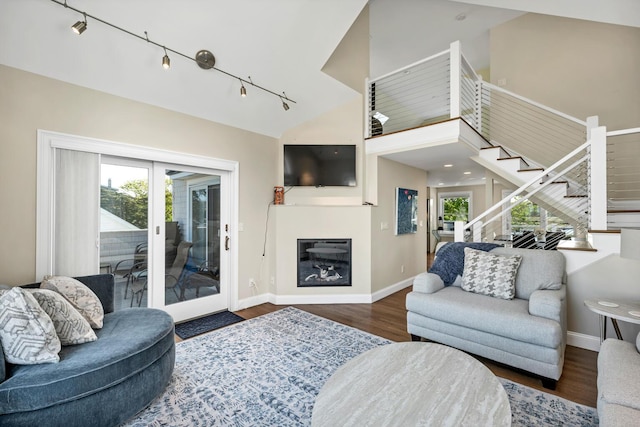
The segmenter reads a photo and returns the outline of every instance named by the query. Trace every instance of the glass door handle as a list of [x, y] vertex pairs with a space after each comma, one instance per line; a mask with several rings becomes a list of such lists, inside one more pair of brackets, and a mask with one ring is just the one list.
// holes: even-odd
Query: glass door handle
[[229, 236], [226, 236], [225, 239], [225, 250], [228, 251], [229, 249], [229, 243], [230, 239]]

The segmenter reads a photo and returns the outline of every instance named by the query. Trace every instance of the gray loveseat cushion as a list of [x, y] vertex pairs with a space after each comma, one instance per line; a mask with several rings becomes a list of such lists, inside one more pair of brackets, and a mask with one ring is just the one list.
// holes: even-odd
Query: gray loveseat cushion
[[516, 289], [515, 298], [528, 300], [533, 291], [546, 289], [553, 290], [558, 290], [565, 281], [565, 259], [562, 253], [555, 251], [509, 248], [495, 248], [490, 253], [501, 255], [521, 255], [522, 259], [518, 271], [516, 278]]
[[633, 343], [610, 338], [602, 343], [598, 359], [598, 410], [602, 410], [606, 404], [614, 404], [640, 411], [640, 383], [637, 376], [629, 374], [640, 372], [640, 355]]
[[429, 318], [452, 324], [527, 343], [554, 349], [559, 347], [564, 339], [561, 325], [557, 322], [544, 318], [530, 315], [528, 309], [528, 301], [519, 299], [505, 300], [467, 292], [457, 287], [450, 286], [442, 289], [432, 294], [411, 293], [407, 296], [406, 305], [409, 312], [425, 313]]
[[[7, 414], [31, 411], [52, 407], [60, 403], [71, 402], [124, 381], [142, 372], [156, 361], [163, 358], [174, 346], [174, 327], [172, 318], [162, 311], [153, 309], [128, 309], [105, 315], [104, 327], [96, 331], [98, 341], [63, 348], [60, 354], [61, 361], [55, 365], [33, 365], [29, 366], [7, 365], [9, 379], [0, 384], [0, 413]], [[66, 357], [67, 353], [73, 353], [73, 357]], [[124, 394], [123, 399], [129, 398]], [[158, 378], [151, 381], [162, 380]]]

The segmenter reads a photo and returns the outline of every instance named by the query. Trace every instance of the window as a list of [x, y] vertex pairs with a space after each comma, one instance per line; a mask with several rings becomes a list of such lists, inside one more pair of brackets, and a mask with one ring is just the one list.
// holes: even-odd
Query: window
[[460, 192], [458, 193], [443, 193], [439, 194], [438, 227], [447, 232], [454, 232], [454, 221], [462, 221], [466, 223], [470, 220], [472, 213], [472, 196], [471, 192]]
[[[557, 216], [527, 199], [526, 199], [507, 211], [503, 218], [503, 228], [506, 234], [514, 233], [519, 234], [525, 232], [531, 232], [540, 229], [550, 232], [562, 231], [568, 236], [573, 236], [573, 226], [564, 218]], [[516, 196], [511, 199], [511, 206], [523, 199], [521, 196]], [[503, 193], [503, 197], [508, 197], [510, 191], [506, 190]], [[509, 205], [505, 205], [503, 209], [506, 210]]]

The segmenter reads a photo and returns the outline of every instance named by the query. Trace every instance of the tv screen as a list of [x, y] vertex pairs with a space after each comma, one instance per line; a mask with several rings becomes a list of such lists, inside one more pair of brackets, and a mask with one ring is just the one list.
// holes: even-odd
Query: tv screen
[[356, 145], [284, 145], [284, 186], [291, 186], [356, 186]]

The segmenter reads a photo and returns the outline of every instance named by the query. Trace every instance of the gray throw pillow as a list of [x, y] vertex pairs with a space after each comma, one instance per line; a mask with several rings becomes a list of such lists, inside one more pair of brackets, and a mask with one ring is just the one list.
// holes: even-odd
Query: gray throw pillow
[[61, 345], [57, 335], [52, 321], [40, 306], [33, 296], [18, 286], [8, 291], [2, 291], [0, 298], [0, 339], [6, 361], [15, 364], [27, 365], [45, 363], [55, 363], [59, 361], [58, 353], [61, 349]]
[[80, 344], [97, 340], [97, 336], [86, 319], [62, 296], [54, 291], [43, 289], [27, 289], [35, 298], [41, 307], [52, 320], [57, 334], [62, 346]]
[[85, 285], [79, 281], [70, 277], [60, 276], [45, 276], [40, 286], [41, 289], [46, 289], [54, 291], [60, 294], [88, 321], [92, 328], [99, 329], [103, 327], [104, 310], [101, 302], [94, 292]]
[[515, 281], [517, 273], [522, 257], [518, 255], [506, 256], [497, 255], [482, 251], [469, 248], [464, 248], [464, 269], [462, 279], [462, 288], [463, 290], [508, 300], [513, 299], [515, 295]]

